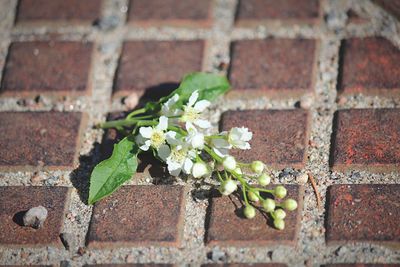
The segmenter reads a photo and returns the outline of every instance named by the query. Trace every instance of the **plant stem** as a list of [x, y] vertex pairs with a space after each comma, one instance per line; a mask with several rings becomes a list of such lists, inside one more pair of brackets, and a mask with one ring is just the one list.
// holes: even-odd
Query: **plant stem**
[[141, 114], [146, 112], [146, 109], [144, 108], [140, 108], [142, 109], [138, 109], [133, 111], [127, 115], [126, 119], [129, 119], [135, 116], [136, 115]]
[[140, 126], [150, 126], [155, 125], [159, 122], [155, 121], [138, 120], [134, 119], [124, 119], [122, 120], [118, 120], [101, 123], [101, 124], [97, 127], [105, 129], [106, 128], [114, 128], [131, 126], [136, 124]]

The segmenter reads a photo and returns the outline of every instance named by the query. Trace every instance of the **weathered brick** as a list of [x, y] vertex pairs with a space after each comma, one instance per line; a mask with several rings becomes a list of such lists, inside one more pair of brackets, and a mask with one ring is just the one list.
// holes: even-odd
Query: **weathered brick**
[[339, 263], [337, 264], [331, 264], [323, 265], [323, 267], [400, 267], [400, 264], [367, 264], [361, 263], [349, 264]]
[[[0, 245], [13, 246], [21, 247], [22, 246], [62, 246], [59, 236], [62, 230], [65, 210], [68, 204], [70, 191], [67, 187], [36, 187], [11, 186], [7, 187], [0, 187]], [[22, 218], [26, 211], [33, 207], [40, 205], [44, 207], [48, 210], [48, 216], [43, 226], [39, 229], [35, 229], [23, 226]]]
[[128, 21], [143, 26], [163, 26], [167, 25], [176, 26], [194, 26], [207, 27], [212, 25], [212, 0], [204, 0], [200, 1], [194, 0], [187, 0], [183, 1], [177, 0], [130, 0], [130, 5], [128, 17]]
[[219, 264], [217, 263], [213, 263], [211, 264], [204, 264], [200, 266], [205, 267], [286, 267], [286, 265], [285, 264], [275, 263], [223, 263]]
[[90, 72], [93, 47], [92, 43], [70, 42], [36, 41], [30, 42], [15, 42], [10, 45], [8, 56], [5, 67], [3, 80], [0, 93], [5, 96], [33, 96], [38, 94], [61, 95], [82, 95], [90, 91]]
[[276, 168], [293, 167], [300, 168], [304, 166], [306, 159], [306, 153], [308, 142], [309, 116], [307, 111], [303, 110], [246, 110], [244, 111], [230, 111], [223, 113], [221, 120], [221, 130], [229, 131], [233, 127], [247, 127], [253, 133], [253, 137], [250, 142], [251, 150], [232, 150], [232, 155], [236, 156], [239, 160], [246, 162], [250, 162], [254, 160], [260, 160], [272, 167]]
[[232, 58], [230, 73], [230, 79], [234, 90], [230, 94], [237, 94], [241, 96], [265, 94], [276, 97], [298, 96], [306, 92], [313, 92], [314, 82], [316, 40], [294, 39], [267, 39], [265, 40], [254, 40], [238, 41], [233, 43], [231, 48]]
[[335, 115], [334, 123], [331, 161], [331, 165], [334, 170], [343, 171], [357, 169], [375, 171], [394, 171], [400, 169], [400, 109], [351, 109], [349, 110], [339, 110]]
[[295, 245], [297, 241], [301, 214], [302, 210], [303, 194], [303, 188], [297, 185], [286, 185], [288, 192], [288, 197], [295, 199], [298, 203], [298, 207], [296, 211], [288, 212], [285, 221], [285, 229], [282, 231], [273, 228], [271, 219], [267, 218], [257, 211], [257, 216], [250, 220], [243, 217], [241, 208], [242, 202], [237, 196], [231, 195], [230, 197], [220, 196], [212, 198], [210, 206], [211, 209], [207, 233], [207, 242], [211, 245], [234, 246], [254, 246], [270, 244], [280, 244]]
[[127, 186], [123, 187], [117, 191], [111, 196], [95, 204], [89, 232], [88, 240], [91, 247], [117, 246], [140, 246], [145, 245], [176, 246], [180, 245], [183, 228], [183, 224], [185, 203], [185, 190], [183, 186], [161, 185], [156, 186]]
[[62, 0], [19, 0], [18, 9], [16, 19], [16, 23], [51, 23], [58, 22], [91, 24], [100, 17], [101, 7], [102, 0], [92, 0], [88, 1], [76, 0], [70, 0], [66, 1]]
[[0, 170], [29, 170], [37, 167], [47, 169], [71, 169], [76, 166], [82, 128], [86, 123], [86, 116], [81, 113], [74, 112], [0, 112], [0, 144]]
[[383, 244], [399, 244], [400, 240], [400, 225], [397, 220], [400, 216], [400, 209], [397, 202], [400, 198], [400, 185], [396, 184], [384, 185], [372, 184], [366, 185], [336, 185], [329, 187], [327, 199], [329, 204], [328, 209], [326, 240], [330, 244], [353, 242], [375, 242]]
[[386, 11], [393, 15], [395, 17], [400, 20], [400, 1], [398, 0], [373, 0], [373, 2], [380, 6]]
[[319, 0], [282, 0], [278, 1], [270, 0], [240, 0], [239, 2], [236, 21], [239, 26], [251, 26], [273, 21], [287, 22], [292, 23], [314, 23], [318, 21], [320, 16]]
[[396, 95], [400, 95], [400, 70], [400, 50], [384, 38], [356, 38], [344, 40], [341, 46], [340, 74], [338, 84], [338, 89], [340, 93], [349, 94], [360, 93], [369, 95], [370, 94], [383, 95], [381, 94]]
[[133, 41], [124, 43], [122, 53], [118, 67], [114, 92], [119, 95], [126, 95], [135, 92], [141, 97], [146, 91], [145, 97], [155, 98], [168, 94], [168, 92], [178, 87], [181, 80], [185, 74], [195, 71], [201, 71], [202, 65], [204, 45], [204, 41]]
[[150, 263], [148, 264], [104, 264], [88, 265], [86, 266], [101, 267], [171, 267], [175, 265], [169, 264], [156, 264]]

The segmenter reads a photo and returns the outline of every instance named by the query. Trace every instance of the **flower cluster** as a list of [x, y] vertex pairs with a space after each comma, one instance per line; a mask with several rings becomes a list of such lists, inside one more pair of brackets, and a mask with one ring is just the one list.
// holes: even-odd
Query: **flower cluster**
[[[256, 204], [272, 218], [276, 228], [282, 230], [285, 226], [284, 219], [287, 211], [294, 211], [297, 207], [297, 202], [292, 199], [276, 202], [286, 197], [287, 192], [284, 186], [280, 185], [272, 189], [262, 188], [270, 183], [271, 178], [265, 164], [259, 160], [248, 163], [239, 162], [229, 153], [233, 149], [249, 150], [251, 147], [249, 142], [252, 138], [252, 133], [246, 127], [235, 127], [227, 131], [209, 135], [211, 128], [211, 123], [205, 119], [203, 112], [212, 104], [207, 100], [199, 98], [199, 91], [194, 91], [190, 96], [187, 102], [180, 106], [176, 104], [180, 101], [180, 96], [175, 94], [164, 102], [152, 125], [139, 127], [135, 139], [141, 151], [152, 150], [159, 159], [166, 163], [169, 173], [175, 177], [183, 173], [198, 179], [209, 176], [218, 179], [220, 183], [219, 190], [223, 196], [233, 194], [240, 186], [245, 204], [243, 211], [246, 218], [254, 218], [256, 214]], [[250, 181], [256, 182], [260, 186], [255, 186]]]

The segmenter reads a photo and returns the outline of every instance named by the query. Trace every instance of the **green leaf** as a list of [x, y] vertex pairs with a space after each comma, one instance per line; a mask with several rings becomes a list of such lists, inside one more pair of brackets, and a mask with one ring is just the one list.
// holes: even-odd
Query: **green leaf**
[[109, 195], [119, 188], [123, 183], [131, 178], [136, 171], [138, 163], [137, 156], [139, 150], [133, 139], [133, 136], [127, 136], [117, 144], [115, 144], [111, 157], [99, 163], [94, 169], [91, 175], [90, 182], [89, 196], [88, 203], [92, 204]]
[[161, 108], [161, 104], [167, 101], [171, 97], [177, 93], [180, 97], [179, 101], [176, 103], [176, 107], [180, 107], [187, 102], [192, 93], [197, 90], [199, 94], [199, 100], [208, 100], [212, 102], [219, 96], [227, 92], [230, 88], [229, 82], [225, 76], [207, 73], [197, 72], [186, 75], [185, 77], [184, 77], [179, 87], [172, 92], [167, 96], [162, 98], [157, 102], [148, 102], [145, 107], [147, 112], [153, 113], [158, 112]]
[[230, 88], [229, 82], [225, 76], [207, 73], [195, 72], [197, 73], [192, 73], [185, 76], [180, 85], [175, 91], [170, 94], [172, 97], [176, 92], [180, 97], [179, 101], [176, 105], [179, 107], [186, 103], [193, 92], [197, 90], [199, 94], [199, 100], [203, 100], [203, 99], [211, 101], [211, 102], [221, 95], [227, 92]]

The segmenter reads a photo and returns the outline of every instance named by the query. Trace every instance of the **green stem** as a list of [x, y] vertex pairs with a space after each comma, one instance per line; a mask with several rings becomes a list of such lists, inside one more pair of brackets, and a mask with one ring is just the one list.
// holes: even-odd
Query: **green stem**
[[210, 147], [206, 146], [205, 145], [204, 149], [210, 156], [218, 162], [222, 162], [223, 159], [214, 152]]
[[98, 127], [101, 128], [105, 129], [106, 128], [115, 128], [131, 126], [136, 124], [139, 126], [150, 126], [159, 124], [157, 123], [159, 122], [155, 121], [137, 120], [131, 119], [125, 119], [121, 120], [118, 120], [106, 122], [99, 124]]
[[127, 115], [126, 119], [129, 119], [135, 116], [135, 115], [142, 114], [146, 112], [146, 109], [144, 108], [140, 108], [142, 109], [138, 109], [133, 111]]

